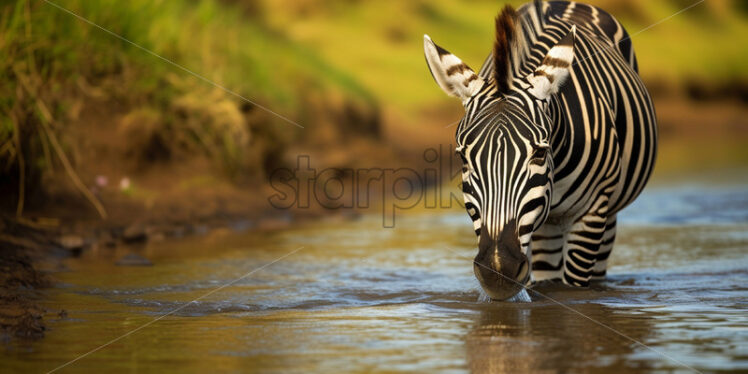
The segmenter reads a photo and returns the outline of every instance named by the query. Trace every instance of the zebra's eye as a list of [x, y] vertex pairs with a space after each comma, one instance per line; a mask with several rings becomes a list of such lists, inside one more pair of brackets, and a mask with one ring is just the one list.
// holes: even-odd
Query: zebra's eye
[[547, 148], [542, 147], [544, 148], [536, 148], [533, 153], [532, 156], [531, 163], [541, 165], [544, 163], [547, 153]]

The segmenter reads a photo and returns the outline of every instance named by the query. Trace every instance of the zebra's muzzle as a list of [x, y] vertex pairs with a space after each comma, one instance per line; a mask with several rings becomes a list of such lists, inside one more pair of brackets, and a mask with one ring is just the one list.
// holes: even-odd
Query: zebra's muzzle
[[497, 241], [492, 240], [487, 234], [482, 234], [479, 246], [479, 252], [474, 261], [474, 272], [484, 291], [494, 300], [505, 300], [515, 295], [522, 289], [529, 279], [530, 275], [530, 265], [528, 259], [521, 251], [519, 240], [513, 227], [509, 224], [502, 233]]
[[505, 300], [510, 298], [520, 292], [529, 279], [529, 268], [528, 261], [525, 260], [515, 264], [509, 264], [505, 262], [504, 265], [500, 265], [495, 268], [479, 262], [474, 261], [474, 272], [483, 289], [492, 300]]

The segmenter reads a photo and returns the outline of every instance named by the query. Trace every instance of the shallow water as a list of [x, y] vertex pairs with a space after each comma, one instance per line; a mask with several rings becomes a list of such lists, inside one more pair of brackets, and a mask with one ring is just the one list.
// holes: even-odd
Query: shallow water
[[[475, 240], [467, 215], [459, 211], [435, 211], [399, 216], [396, 229], [381, 229], [381, 219], [373, 216], [350, 222], [329, 221], [281, 231], [238, 234], [215, 232], [201, 238], [149, 244], [145, 248], [101, 250], [66, 261], [66, 269], [54, 275], [62, 283], [46, 293], [47, 337], [36, 342], [12, 342], [0, 352], [0, 372], [50, 371], [124, 334], [132, 333], [62, 368], [59, 372], [209, 372], [366, 372], [370, 371], [463, 372], [616, 372], [731, 371], [748, 370], [748, 193], [742, 186], [713, 188], [683, 186], [650, 189], [619, 217], [619, 236], [611, 260], [608, 280], [583, 290], [545, 284], [530, 291], [531, 303], [479, 302], [478, 286], [471, 269]], [[118, 267], [113, 263], [129, 250], [151, 259], [154, 267]], [[57, 315], [61, 308], [68, 312], [66, 318]]]

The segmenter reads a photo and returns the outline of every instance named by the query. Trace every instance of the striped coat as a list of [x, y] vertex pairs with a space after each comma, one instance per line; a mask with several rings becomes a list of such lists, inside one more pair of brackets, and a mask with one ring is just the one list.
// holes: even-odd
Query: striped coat
[[517, 292], [516, 284], [544, 280], [559, 280], [571, 285], [586, 286], [592, 278], [603, 278], [615, 237], [616, 214], [639, 195], [652, 172], [656, 154], [657, 132], [655, 114], [651, 99], [638, 74], [638, 67], [632, 44], [626, 31], [612, 16], [594, 6], [563, 1], [537, 2], [513, 10], [507, 6], [496, 19], [496, 41], [493, 52], [477, 73], [459, 59], [425, 37], [426, 58], [435, 81], [449, 94], [462, 99], [466, 112], [457, 129], [457, 151], [463, 156], [463, 188], [467, 208], [480, 238], [479, 253], [474, 263], [476, 275], [490, 297], [503, 298]]

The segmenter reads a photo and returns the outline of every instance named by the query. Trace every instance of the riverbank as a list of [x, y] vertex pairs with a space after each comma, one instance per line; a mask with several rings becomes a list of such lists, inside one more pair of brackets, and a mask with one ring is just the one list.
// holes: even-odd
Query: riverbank
[[44, 310], [36, 303], [41, 297], [40, 290], [52, 284], [52, 279], [40, 269], [41, 262], [57, 256], [53, 255], [56, 251], [50, 234], [19, 224], [18, 221], [0, 218], [0, 341], [7, 341], [13, 338], [21, 338], [32, 339], [44, 337], [45, 327], [43, 319]]
[[[212, 215], [203, 215], [198, 218], [187, 215], [158, 216], [151, 211], [147, 219], [134, 215], [129, 222], [122, 221], [118, 223], [90, 220], [79, 220], [63, 221], [52, 218], [19, 218], [0, 217], [0, 342], [16, 339], [38, 339], [44, 337], [46, 329], [44, 316], [52, 314], [64, 317], [67, 312], [63, 309], [50, 311], [41, 307], [39, 301], [44, 298], [44, 289], [56, 284], [55, 274], [66, 269], [63, 263], [66, 258], [77, 257], [90, 252], [108, 251], [123, 254], [113, 258], [113, 264], [119, 266], [153, 266], [150, 258], [139, 249], [149, 243], [210, 235], [226, 232], [268, 232], [282, 229], [322, 217], [334, 217], [340, 221], [357, 218], [356, 212], [333, 212], [316, 209], [291, 211], [251, 210], [246, 206], [242, 209], [220, 209], [213, 211]], [[229, 195], [215, 196], [216, 204], [229, 198]]]

